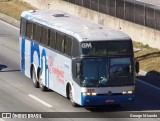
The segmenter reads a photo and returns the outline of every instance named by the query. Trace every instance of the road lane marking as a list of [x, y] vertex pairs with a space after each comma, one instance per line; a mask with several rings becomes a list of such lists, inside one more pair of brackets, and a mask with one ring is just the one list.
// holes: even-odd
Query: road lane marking
[[50, 108], [53, 107], [53, 106], [40, 99], [33, 95], [29, 94], [28, 96], [39, 102], [44, 105]]
[[158, 90], [160, 90], [160, 88], [156, 86], [150, 84], [139, 79], [135, 79], [141, 83], [145, 84], [149, 86]]
[[19, 30], [19, 28], [13, 25], [8, 23], [1, 20], [0, 21], [0, 22], [5, 24], [9, 26], [18, 30]]

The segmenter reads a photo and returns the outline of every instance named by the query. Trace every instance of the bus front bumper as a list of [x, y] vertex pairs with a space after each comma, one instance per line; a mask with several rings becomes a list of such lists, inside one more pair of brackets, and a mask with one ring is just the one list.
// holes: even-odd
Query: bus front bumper
[[82, 102], [82, 106], [91, 106], [106, 105], [118, 104], [122, 104], [133, 103], [134, 101], [134, 94], [129, 94], [127, 95], [115, 95], [107, 96], [109, 95], [101, 96], [83, 96], [83, 94], [81, 100]]

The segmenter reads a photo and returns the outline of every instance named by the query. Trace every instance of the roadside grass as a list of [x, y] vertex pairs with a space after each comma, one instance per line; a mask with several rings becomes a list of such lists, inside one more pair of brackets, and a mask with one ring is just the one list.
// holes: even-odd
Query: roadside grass
[[147, 72], [151, 74], [153, 74], [159, 77], [160, 77], [160, 50], [153, 48], [149, 47], [149, 45], [145, 45], [139, 42], [133, 42], [134, 47], [137, 48], [141, 49], [140, 51], [136, 52], [135, 53], [135, 59], [140, 62], [140, 69]]
[[30, 5], [22, 1], [18, 0], [0, 0], [0, 13], [2, 13], [14, 18], [18, 20], [20, 20], [20, 16], [22, 12], [22, 11], [27, 10], [35, 9], [37, 8], [33, 7]]
[[[151, 48], [147, 45], [145, 45], [141, 43], [137, 42], [133, 42], [134, 47], [137, 48], [141, 49], [140, 51], [136, 52], [135, 53], [135, 59], [140, 62], [140, 69], [144, 71], [148, 72], [152, 74], [157, 75], [160, 77], [160, 50], [152, 48]], [[18, 20], [20, 20], [20, 16], [23, 10], [29, 10], [36, 9], [36, 8], [22, 1], [18, 0], [0, 0], [0, 13], [2, 13], [12, 17]]]

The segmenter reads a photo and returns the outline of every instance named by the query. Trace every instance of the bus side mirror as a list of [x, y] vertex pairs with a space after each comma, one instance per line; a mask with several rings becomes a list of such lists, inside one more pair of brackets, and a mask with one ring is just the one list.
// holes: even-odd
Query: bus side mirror
[[135, 68], [137, 75], [139, 73], [140, 69], [139, 62], [136, 62], [135, 64]]
[[76, 64], [76, 76], [80, 76], [81, 74], [81, 64], [82, 63], [78, 62]]

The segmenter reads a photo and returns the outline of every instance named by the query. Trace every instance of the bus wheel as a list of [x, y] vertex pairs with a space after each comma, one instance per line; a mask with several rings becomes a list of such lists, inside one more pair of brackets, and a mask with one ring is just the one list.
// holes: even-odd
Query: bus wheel
[[32, 74], [32, 78], [33, 84], [35, 88], [39, 88], [39, 84], [36, 77], [36, 73], [34, 68], [33, 67]]
[[71, 104], [73, 107], [77, 107], [78, 106], [73, 100], [73, 93], [72, 88], [73, 87], [69, 86], [69, 98], [71, 102]]
[[42, 91], [47, 91], [47, 87], [45, 85], [44, 87], [42, 74], [40, 71], [39, 78], [39, 86]]

